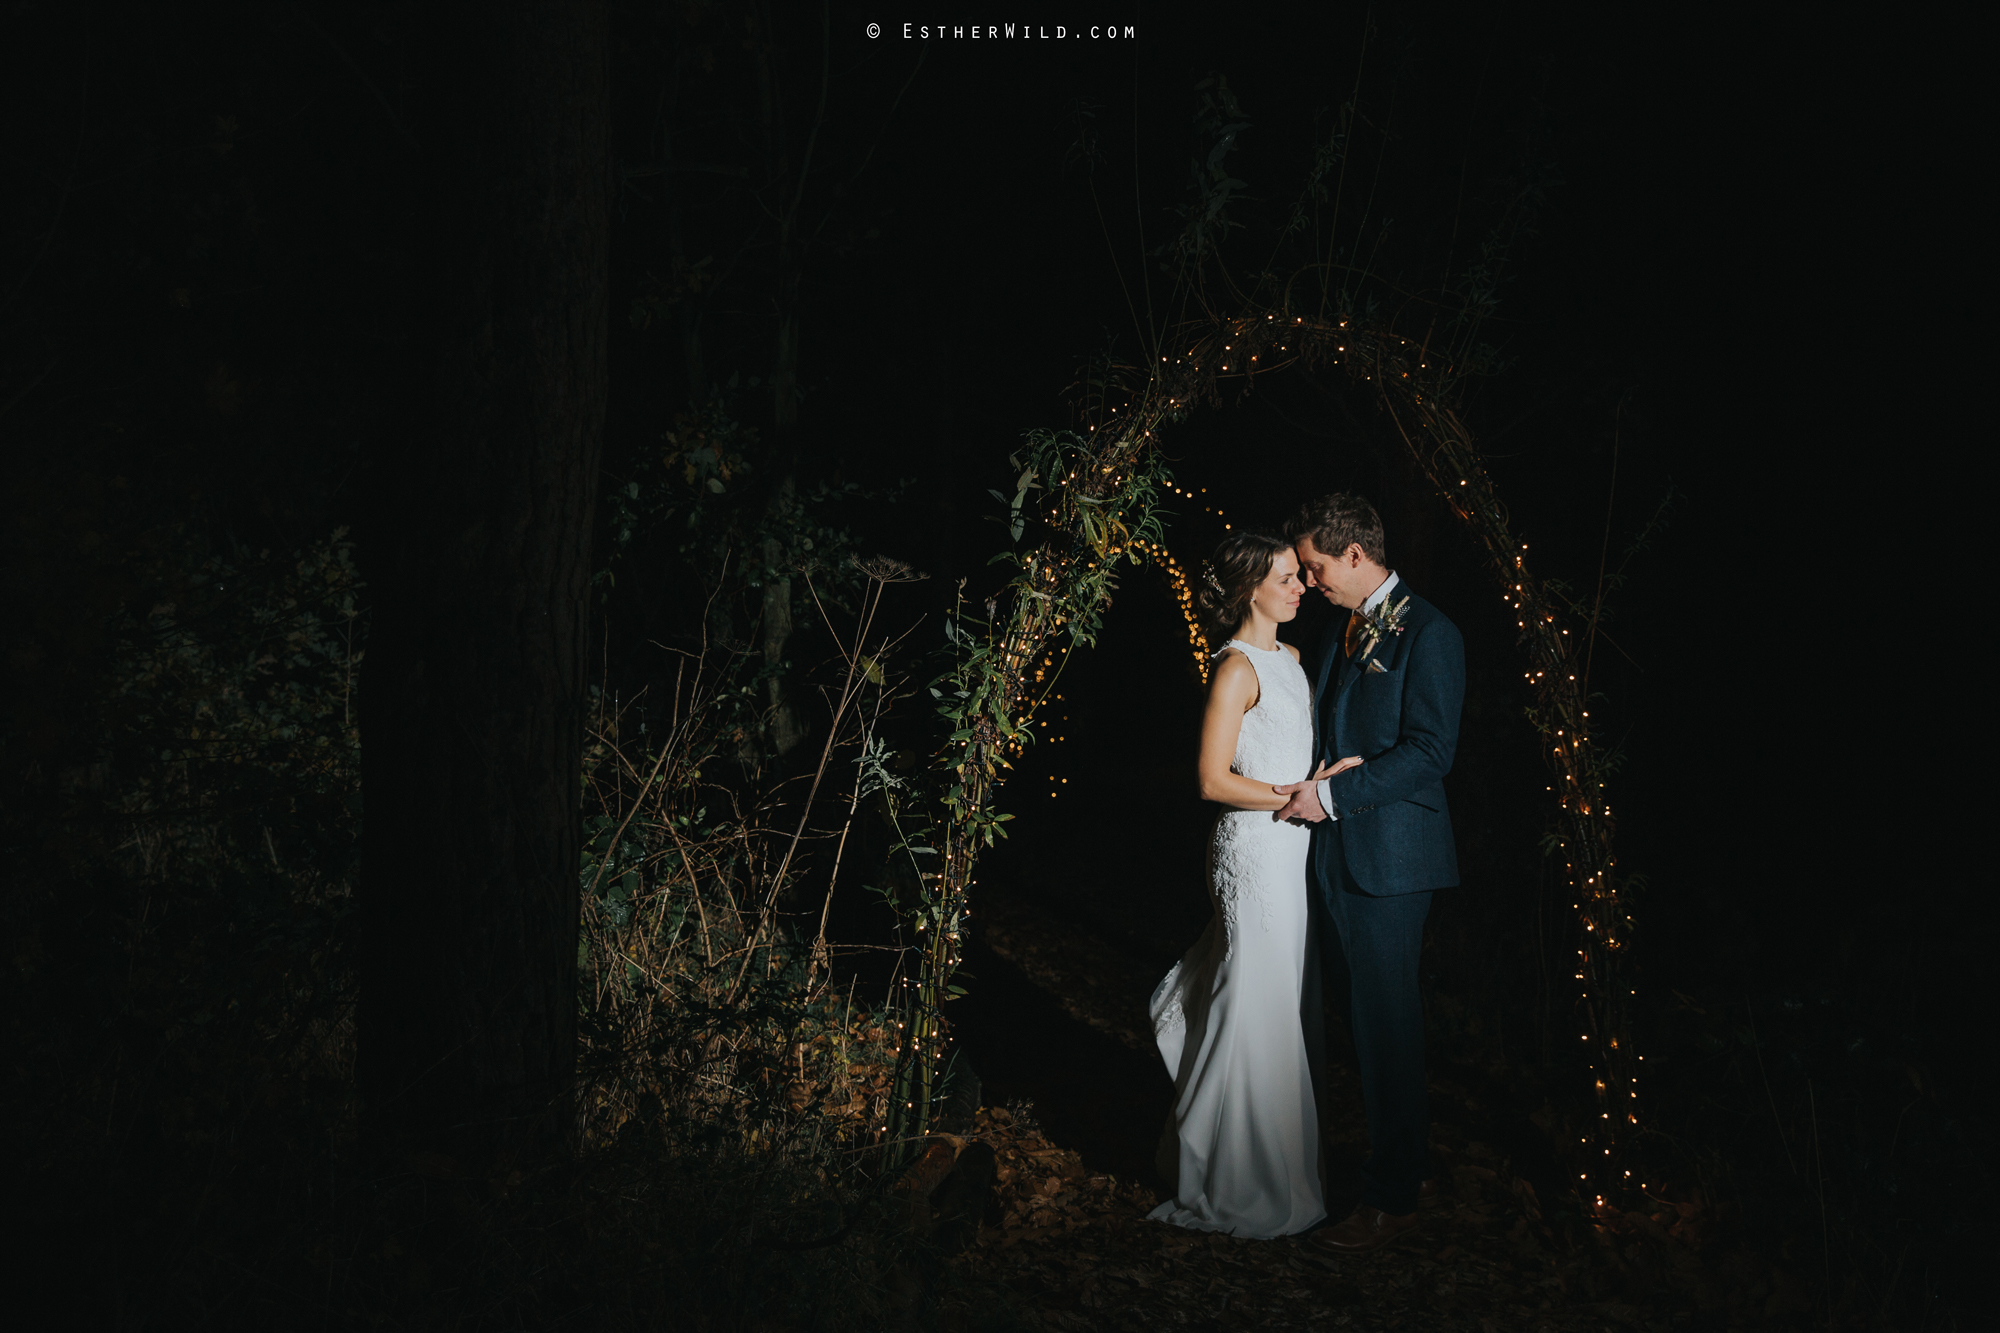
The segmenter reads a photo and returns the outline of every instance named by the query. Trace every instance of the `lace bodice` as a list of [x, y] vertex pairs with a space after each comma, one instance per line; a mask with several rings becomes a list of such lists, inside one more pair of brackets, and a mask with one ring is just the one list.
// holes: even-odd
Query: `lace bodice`
[[1291, 783], [1310, 775], [1312, 754], [1311, 687], [1303, 669], [1283, 646], [1267, 651], [1235, 638], [1224, 646], [1239, 649], [1255, 669], [1259, 684], [1259, 699], [1244, 716], [1231, 768], [1240, 775], [1275, 784]]

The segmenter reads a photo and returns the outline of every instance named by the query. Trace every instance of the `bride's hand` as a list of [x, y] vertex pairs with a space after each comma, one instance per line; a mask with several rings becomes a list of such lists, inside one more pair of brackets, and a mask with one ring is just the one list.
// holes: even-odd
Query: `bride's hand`
[[1310, 780], [1315, 783], [1352, 768], [1362, 765], [1364, 761], [1360, 756], [1349, 756], [1338, 761], [1323, 765], [1315, 772]]

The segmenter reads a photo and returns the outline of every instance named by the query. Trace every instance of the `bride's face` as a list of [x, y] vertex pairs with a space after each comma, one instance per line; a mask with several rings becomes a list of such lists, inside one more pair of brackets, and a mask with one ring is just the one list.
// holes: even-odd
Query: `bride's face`
[[1255, 611], [1272, 622], [1287, 622], [1295, 618], [1305, 586], [1300, 578], [1298, 558], [1291, 550], [1284, 550], [1277, 555], [1268, 574], [1252, 593], [1250, 601]]

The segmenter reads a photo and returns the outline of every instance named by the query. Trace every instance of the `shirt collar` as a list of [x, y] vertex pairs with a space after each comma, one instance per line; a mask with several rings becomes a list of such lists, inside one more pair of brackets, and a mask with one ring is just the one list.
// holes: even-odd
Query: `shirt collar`
[[1374, 592], [1370, 594], [1359, 609], [1363, 616], [1372, 616], [1376, 609], [1386, 598], [1399, 581], [1399, 576], [1392, 570]]

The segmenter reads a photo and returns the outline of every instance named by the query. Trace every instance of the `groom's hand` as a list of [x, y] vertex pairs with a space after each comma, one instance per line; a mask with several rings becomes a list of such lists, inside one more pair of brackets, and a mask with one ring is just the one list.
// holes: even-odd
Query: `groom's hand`
[[1311, 778], [1297, 783], [1273, 786], [1274, 793], [1289, 797], [1288, 803], [1277, 812], [1277, 817], [1286, 820], [1298, 819], [1310, 823], [1321, 822], [1329, 816], [1318, 799], [1317, 788], [1318, 783], [1336, 774], [1361, 765], [1364, 761], [1358, 756], [1349, 756], [1338, 761], [1322, 764]]
[[1273, 786], [1274, 793], [1289, 797], [1288, 802], [1276, 813], [1279, 820], [1302, 820], [1308, 823], [1323, 822], [1328, 816], [1318, 800], [1317, 783], [1322, 774], [1314, 778], [1290, 784]]

